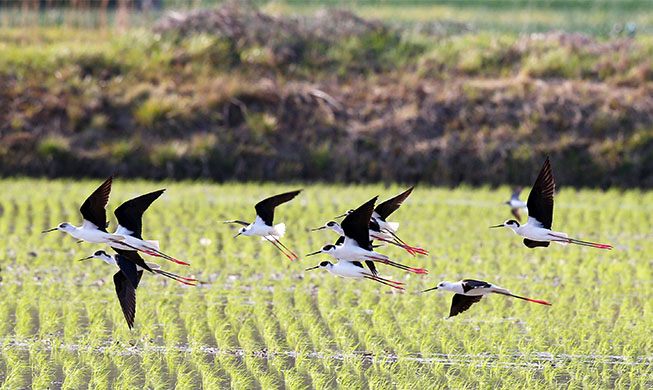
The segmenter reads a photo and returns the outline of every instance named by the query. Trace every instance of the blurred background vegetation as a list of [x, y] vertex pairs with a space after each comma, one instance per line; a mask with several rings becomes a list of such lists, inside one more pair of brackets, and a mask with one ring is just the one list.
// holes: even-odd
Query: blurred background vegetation
[[653, 1], [520, 1], [351, 1], [79, 0], [0, 0], [0, 175], [105, 176], [110, 172], [129, 177], [189, 179], [357, 182], [422, 182], [439, 185], [529, 183], [546, 155], [551, 155], [560, 184], [597, 187], [653, 187]]

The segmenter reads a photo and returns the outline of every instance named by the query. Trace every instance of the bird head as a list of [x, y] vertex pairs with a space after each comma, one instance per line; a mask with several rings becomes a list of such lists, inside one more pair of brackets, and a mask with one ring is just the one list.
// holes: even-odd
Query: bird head
[[507, 220], [502, 224], [489, 227], [492, 228], [506, 227], [511, 229], [514, 230], [520, 227], [520, 225], [518, 221], [510, 219], [512, 220]]
[[345, 213], [334, 218], [336, 219], [348, 216], [349, 215], [355, 211], [352, 209], [349, 210]]
[[320, 268], [329, 269], [333, 267], [333, 264], [328, 261], [321, 261], [317, 266], [311, 267], [306, 269], [306, 271], [315, 269]]
[[113, 257], [109, 255], [109, 254], [102, 250], [97, 250], [99, 251], [94, 252], [94, 254], [85, 258], [79, 260], [79, 261], [83, 261], [91, 259], [100, 259], [104, 261], [108, 264], [113, 264], [115, 263]]
[[431, 291], [436, 289], [443, 290], [451, 291], [452, 283], [446, 281], [442, 281], [435, 287], [421, 291], [424, 292]]
[[46, 233], [58, 230], [61, 231], [66, 232], [70, 232], [74, 230], [74, 226], [71, 224], [67, 222], [63, 222], [65, 223], [60, 223], [57, 227], [43, 231], [42, 233]]
[[307, 257], [310, 256], [322, 253], [331, 253], [335, 251], [337, 246], [330, 244], [324, 246], [318, 251], [308, 254]]
[[235, 238], [242, 234], [245, 234], [243, 233], [247, 232], [249, 227], [244, 227], [240, 228], [238, 232], [234, 237]]

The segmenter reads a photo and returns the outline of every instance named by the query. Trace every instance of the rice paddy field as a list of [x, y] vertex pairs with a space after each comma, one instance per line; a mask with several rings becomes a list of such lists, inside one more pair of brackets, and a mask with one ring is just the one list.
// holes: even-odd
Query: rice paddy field
[[[409, 243], [430, 250], [429, 257], [414, 257], [396, 247], [382, 247], [377, 250], [400, 262], [429, 269], [430, 275], [414, 275], [380, 265], [382, 275], [407, 284], [404, 292], [368, 281], [336, 278], [324, 270], [303, 271], [329, 257], [305, 255], [336, 239], [332, 231], [308, 231], [378, 194], [384, 200], [398, 193], [405, 187], [247, 184], [169, 183], [115, 180], [109, 205], [112, 228], [116, 228], [112, 210], [131, 197], [164, 187], [168, 190], [145, 214], [143, 238], [160, 240], [162, 250], [192, 264], [189, 268], [158, 259], [164, 269], [203, 280], [199, 287], [190, 287], [152, 275], [145, 275], [139, 287], [135, 327], [129, 331], [115, 295], [112, 277], [117, 269], [98, 260], [77, 262], [104, 246], [82, 243], [59, 231], [44, 235], [40, 232], [63, 221], [80, 224], [79, 205], [102, 181], [13, 179], [0, 181], [0, 381], [1, 389], [429, 389], [602, 388], [643, 389], [653, 387], [653, 222], [653, 192], [578, 190], [565, 187], [557, 194], [553, 227], [577, 238], [615, 245], [613, 252], [573, 246], [528, 250], [511, 231], [487, 229], [511, 216], [503, 204], [511, 192], [509, 187], [448, 189], [419, 186], [391, 219], [401, 223], [400, 236]], [[287, 224], [285, 243], [301, 257], [292, 263], [271, 245], [253, 237], [232, 238], [237, 228], [219, 222], [228, 219], [253, 220], [253, 204], [269, 195], [302, 187], [304, 193], [278, 209], [274, 219]], [[458, 316], [447, 320], [452, 295], [444, 292], [419, 293], [443, 280], [454, 280], [474, 278], [495, 283], [521, 295], [553, 302], [551, 308], [492, 295]]]

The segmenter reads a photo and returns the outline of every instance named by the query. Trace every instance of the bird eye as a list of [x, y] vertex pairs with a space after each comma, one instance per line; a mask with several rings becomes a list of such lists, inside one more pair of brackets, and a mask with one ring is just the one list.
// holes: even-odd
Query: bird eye
[[323, 262], [322, 263], [321, 261], [320, 266], [325, 267], [330, 263], [326, 261]]
[[328, 221], [327, 226], [334, 226], [334, 222], [329, 222]]

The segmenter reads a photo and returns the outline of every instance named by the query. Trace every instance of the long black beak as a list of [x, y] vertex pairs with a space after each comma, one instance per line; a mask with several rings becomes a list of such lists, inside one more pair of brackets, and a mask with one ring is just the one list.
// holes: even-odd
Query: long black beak
[[322, 226], [322, 227], [311, 229], [311, 231], [316, 231], [321, 230], [326, 228], [326, 226]]
[[307, 271], [319, 268], [319, 264], [318, 266], [308, 268], [304, 271]]
[[317, 251], [306, 255], [306, 257], [319, 254], [323, 252], [320, 251]]
[[55, 228], [50, 229], [43, 231], [42, 232], [42, 233], [46, 233], [51, 232], [59, 229], [55, 227]]
[[435, 287], [428, 289], [422, 291], [422, 293], [438, 289], [437, 285], [436, 287]]
[[504, 227], [504, 225], [502, 224], [498, 225], [489, 227], [490, 228], [497, 228]]
[[86, 257], [78, 260], [79, 261], [83, 261], [88, 260], [93, 258], [93, 256], [88, 256], [90, 257]]
[[347, 216], [347, 213], [340, 215], [334, 218], [335, 219], [341, 218]]
[[242, 234], [240, 232], [233, 237], [234, 238], [235, 238], [239, 236], [240, 235]]

